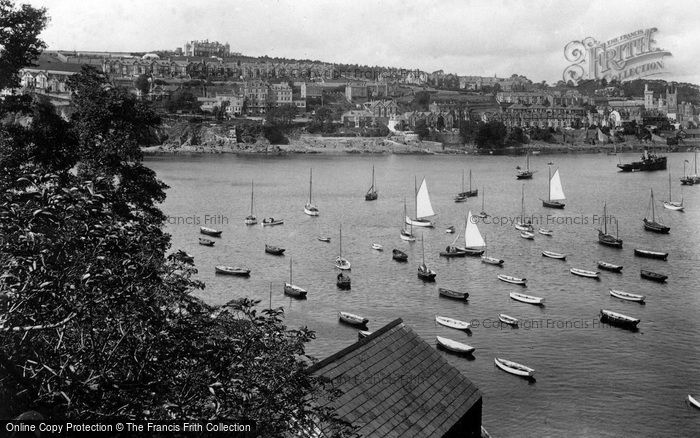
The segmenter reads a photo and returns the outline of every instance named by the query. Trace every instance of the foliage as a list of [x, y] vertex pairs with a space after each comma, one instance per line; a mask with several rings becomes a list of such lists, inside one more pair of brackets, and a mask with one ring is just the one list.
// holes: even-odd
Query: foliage
[[429, 137], [430, 133], [430, 131], [427, 125], [427, 123], [425, 119], [420, 119], [415, 122], [414, 131], [418, 136], [420, 140], [423, 140]]
[[134, 81], [134, 85], [136, 89], [140, 92], [142, 96], [147, 96], [150, 91], [150, 83], [149, 78], [145, 75], [142, 74], [137, 77]]
[[415, 93], [413, 101], [411, 102], [411, 106], [412, 110], [417, 111], [428, 111], [430, 102], [430, 93], [426, 91], [420, 91]]
[[518, 127], [514, 127], [509, 130], [506, 139], [506, 144], [514, 146], [525, 144], [529, 142], [528, 138], [522, 128]]
[[552, 132], [549, 128], [541, 128], [536, 126], [529, 129], [529, 134], [531, 139], [536, 140], [548, 142], [552, 142], [554, 139]]
[[312, 118], [312, 120], [307, 129], [311, 133], [330, 133], [334, 132], [336, 128], [333, 123], [334, 117], [334, 112], [332, 108], [328, 106], [323, 106], [314, 111]]
[[496, 121], [481, 124], [478, 129], [475, 139], [475, 142], [478, 148], [483, 149], [500, 149], [505, 147], [505, 142], [507, 130], [504, 124]]
[[39, 39], [39, 35], [46, 25], [48, 20], [45, 7], [37, 9], [29, 5], [24, 4], [16, 8], [11, 0], [0, 0], [0, 90], [7, 88], [16, 88], [19, 84], [18, 72], [21, 68], [30, 65], [45, 47], [45, 43]]
[[183, 90], [173, 95], [170, 100], [166, 101], [164, 105], [167, 112], [174, 113], [179, 110], [190, 111], [198, 110], [199, 106], [196, 97], [191, 92], [187, 90]]
[[288, 139], [284, 134], [281, 128], [276, 124], [269, 124], [264, 126], [263, 133], [266, 139], [272, 144], [288, 144]]
[[278, 107], [271, 108], [266, 115], [266, 119], [269, 123], [277, 125], [281, 125], [286, 127], [290, 125], [297, 114], [298, 109], [295, 105], [291, 104], [286, 104]]

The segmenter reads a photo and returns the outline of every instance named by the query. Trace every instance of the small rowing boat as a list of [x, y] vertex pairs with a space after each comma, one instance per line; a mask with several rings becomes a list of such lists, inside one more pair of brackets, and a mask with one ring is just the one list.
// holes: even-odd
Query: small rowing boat
[[383, 251], [383, 246], [379, 244], [375, 243], [372, 243], [371, 248], [378, 251]]
[[445, 297], [465, 301], [469, 298], [469, 293], [456, 291], [450, 289], [439, 287], [438, 289], [439, 295]]
[[699, 409], [700, 409], [700, 401], [697, 400], [699, 399], [696, 399], [691, 395], [689, 393], [688, 398], [689, 402], [694, 406]]
[[317, 239], [322, 242], [324, 242], [329, 243], [331, 240], [331, 238], [326, 236], [319, 236]]
[[239, 276], [250, 276], [250, 269], [239, 267], [233, 267], [222, 265], [216, 265], [215, 268], [215, 272], [221, 274]]
[[371, 335], [373, 333], [370, 331], [369, 331], [362, 330], [358, 331], [358, 340], [360, 340], [365, 338]]
[[531, 368], [521, 364], [515, 362], [500, 358], [495, 358], [494, 360], [496, 365], [501, 369], [509, 373], [519, 376], [528, 378], [532, 378], [534, 376], [535, 370]]
[[285, 249], [283, 248], [265, 244], [265, 252], [269, 254], [276, 255], [283, 255], [285, 251]]
[[502, 323], [514, 326], [517, 326], [519, 322], [517, 318], [512, 317], [505, 314], [499, 314], [499, 319]]
[[611, 323], [611, 324], [628, 327], [636, 327], [640, 320], [620, 313], [611, 311], [609, 310], [601, 309], [600, 313], [601, 317], [601, 321], [606, 321]]
[[564, 254], [559, 253], [550, 251], [542, 251], [542, 256], [550, 258], [564, 260], [566, 259], [566, 255]]
[[280, 225], [284, 223], [284, 219], [275, 219], [272, 217], [267, 218], [263, 219], [261, 224], [263, 227], [266, 226], [271, 226]]
[[212, 240], [204, 238], [199, 238], [199, 244], [205, 246], [214, 246], [215, 242]]
[[306, 290], [298, 286], [289, 283], [285, 283], [284, 288], [284, 293], [287, 295], [298, 298], [305, 298], [307, 294]]
[[470, 328], [470, 324], [466, 322], [446, 317], [440, 316], [435, 317], [436, 322], [444, 326], [455, 329], [460, 330], [466, 330]]
[[544, 235], [548, 236], [552, 236], [553, 235], [553, 231], [549, 229], [541, 228], [541, 226], [538, 230], [538, 233]]
[[364, 327], [369, 321], [368, 319], [352, 313], [340, 311], [338, 313], [340, 321], [351, 325], [360, 326]]
[[624, 300], [629, 301], [644, 303], [646, 297], [642, 295], [633, 294], [618, 290], [610, 289], [609, 292], [611, 296]]
[[480, 260], [484, 263], [489, 264], [501, 266], [504, 264], [504, 260], [493, 257], [482, 255]]
[[497, 278], [502, 281], [514, 284], [525, 285], [527, 280], [524, 278], [520, 278], [507, 275], [499, 274]]
[[510, 293], [509, 295], [511, 299], [525, 303], [537, 305], [541, 305], [545, 302], [544, 298], [533, 296], [517, 293]]
[[408, 258], [407, 254], [397, 249], [393, 249], [392, 252], [392, 258], [397, 261], [401, 262], [405, 262], [409, 259]]
[[641, 277], [652, 281], [659, 282], [665, 282], [669, 276], [661, 274], [646, 270], [640, 270], [640, 275]]
[[598, 279], [599, 277], [599, 272], [576, 268], [572, 268], [571, 267], [570, 272], [575, 275], [590, 278], [594, 278]]
[[637, 256], [647, 258], [659, 259], [663, 260], [667, 260], [668, 254], [669, 253], [663, 252], [655, 251], [640, 249], [634, 249], [634, 253], [636, 257]]
[[215, 237], [220, 237], [222, 233], [222, 231], [206, 227], [200, 227], [200, 233], [207, 235], [209, 235]]
[[436, 336], [436, 340], [438, 345], [448, 350], [456, 353], [465, 354], [470, 354], [475, 351], [475, 347], [446, 338], [438, 336]]
[[601, 269], [613, 272], [615, 272], [620, 273], [623, 268], [623, 266], [619, 265], [617, 265], [603, 261], [597, 261], [597, 266]]
[[521, 230], [520, 235], [522, 238], [531, 240], [535, 237], [534, 233], [527, 231], [522, 231]]

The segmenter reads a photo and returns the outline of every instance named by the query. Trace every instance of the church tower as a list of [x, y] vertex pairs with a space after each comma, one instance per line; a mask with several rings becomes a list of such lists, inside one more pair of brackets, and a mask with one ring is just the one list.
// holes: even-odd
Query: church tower
[[677, 113], [678, 106], [677, 105], [677, 87], [673, 87], [673, 92], [670, 92], [668, 86], [666, 89], [666, 93], [667, 109], [668, 113]]
[[646, 110], [649, 110], [654, 108], [653, 95], [653, 91], [652, 91], [648, 89], [648, 84], [645, 84], [644, 97], [644, 105]]

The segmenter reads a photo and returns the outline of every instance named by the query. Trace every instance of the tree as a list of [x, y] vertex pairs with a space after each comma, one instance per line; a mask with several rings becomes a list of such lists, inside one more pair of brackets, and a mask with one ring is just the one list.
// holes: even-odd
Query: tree
[[430, 131], [427, 125], [427, 123], [425, 119], [420, 119], [415, 122], [414, 132], [418, 135], [418, 136], [420, 140], [423, 140], [429, 137]]
[[[268, 111], [266, 115], [266, 119], [269, 123], [281, 125], [286, 127], [291, 125], [292, 121], [297, 114], [298, 109], [295, 105], [291, 104], [285, 104], [278, 107], [272, 108]], [[324, 112], [324, 118], [326, 115]]]
[[19, 87], [19, 78], [18, 73], [21, 68], [30, 65], [39, 55], [46, 46], [44, 42], [39, 39], [39, 35], [46, 25], [48, 20], [45, 7], [37, 9], [25, 4], [16, 9], [11, 0], [0, 0], [0, 89]]
[[134, 86], [140, 93], [141, 98], [143, 98], [149, 94], [150, 90], [150, 81], [148, 76], [142, 74], [137, 77], [134, 81]]

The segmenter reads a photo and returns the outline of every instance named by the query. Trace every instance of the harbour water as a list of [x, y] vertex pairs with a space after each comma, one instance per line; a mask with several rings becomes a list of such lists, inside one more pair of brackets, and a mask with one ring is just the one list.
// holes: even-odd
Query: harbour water
[[[700, 186], [682, 187], [686, 212], [665, 211], [660, 201], [668, 198], [668, 175], [665, 171], [624, 174], [617, 171], [617, 156], [597, 155], [539, 155], [531, 159], [531, 168], [538, 170], [531, 181], [516, 181], [515, 166], [524, 164], [524, 157], [420, 156], [331, 156], [245, 157], [224, 155], [148, 157], [147, 163], [170, 188], [162, 208], [168, 217], [174, 248], [192, 253], [206, 288], [196, 293], [213, 305], [246, 296], [261, 300], [261, 306], [268, 306], [272, 283], [272, 307], [284, 306], [289, 327], [305, 325], [318, 333], [307, 352], [321, 359], [357, 341], [356, 329], [338, 323], [337, 311], [349, 311], [369, 318], [372, 331], [399, 317], [432, 345], [437, 334], [477, 347], [472, 359], [442, 354], [483, 391], [483, 425], [496, 437], [582, 436], [587, 437], [699, 436], [700, 412], [687, 403], [687, 394], [700, 394], [700, 233]], [[443, 231], [449, 224], [463, 230], [466, 212], [479, 213], [483, 196], [491, 219], [478, 225], [489, 246], [489, 254], [506, 260], [502, 268], [481, 263], [479, 258], [444, 259], [437, 254], [456, 237]], [[419, 240], [410, 244], [399, 239], [405, 197], [410, 215], [414, 207], [414, 178], [426, 178], [437, 224], [435, 229], [413, 228]], [[521, 185], [525, 185], [525, 212], [554, 233], [551, 237], [536, 234], [534, 241], [521, 238], [511, 223], [499, 224], [497, 218], [515, 219], [520, 213]], [[565, 210], [543, 209], [540, 198], [547, 198], [547, 161], [559, 169], [567, 197]], [[604, 200], [618, 223], [624, 249], [605, 248], [596, 242]], [[334, 261], [338, 253], [338, 228], [343, 225], [343, 255], [352, 263], [350, 292], [336, 289]], [[597, 318], [602, 307], [641, 319], [638, 332], [602, 325]], [[672, 230], [668, 235], [651, 234], [641, 228], [648, 207], [650, 187], [654, 189], [657, 213]], [[494, 356], [528, 365], [536, 370], [534, 383], [505, 373], [494, 366]], [[597, 259], [625, 266], [621, 274], [602, 271], [598, 281], [569, 274], [570, 267], [597, 270]], [[250, 212], [250, 181], [255, 180], [255, 212], [259, 222], [266, 217], [283, 218], [284, 225], [274, 227], [246, 226], [243, 221]], [[462, 172], [471, 169], [480, 196], [457, 204], [451, 198], [460, 190]], [[674, 200], [680, 197], [683, 159], [692, 160], [692, 154], [669, 154]], [[294, 283], [308, 290], [308, 300], [297, 301], [282, 294], [283, 282], [289, 279], [289, 258], [294, 259]], [[478, 324], [470, 334], [435, 325], [435, 314]], [[422, 283], [415, 273], [421, 258], [421, 235], [424, 239], [426, 263], [438, 273], [436, 283]], [[216, 264], [244, 265], [251, 269], [250, 279], [215, 275]], [[200, 225], [224, 230], [213, 248], [197, 245]], [[313, 168], [313, 199], [320, 209], [320, 217], [305, 216], [303, 208], [309, 194], [309, 168]], [[438, 297], [438, 286], [470, 292], [468, 304]], [[509, 300], [509, 292], [519, 292], [546, 298], [544, 308]], [[619, 300], [608, 295], [611, 288], [647, 296], [646, 305]], [[632, 254], [635, 247], [669, 252], [668, 261], [637, 258]], [[374, 164], [380, 199], [368, 203], [364, 199]], [[639, 278], [640, 268], [669, 275], [668, 283], [658, 284]], [[500, 282], [496, 277], [499, 273], [528, 278], [527, 288]], [[519, 329], [497, 324], [499, 312], [521, 319]], [[391, 248], [398, 248], [409, 254], [408, 264], [392, 261]], [[287, 248], [284, 257], [264, 253], [264, 243]], [[566, 261], [541, 257], [542, 249], [568, 254]], [[624, 163], [639, 158], [635, 153], [620, 157]], [[319, 234], [333, 237], [329, 244], [317, 240]], [[384, 246], [383, 253], [369, 248], [373, 242]]]

